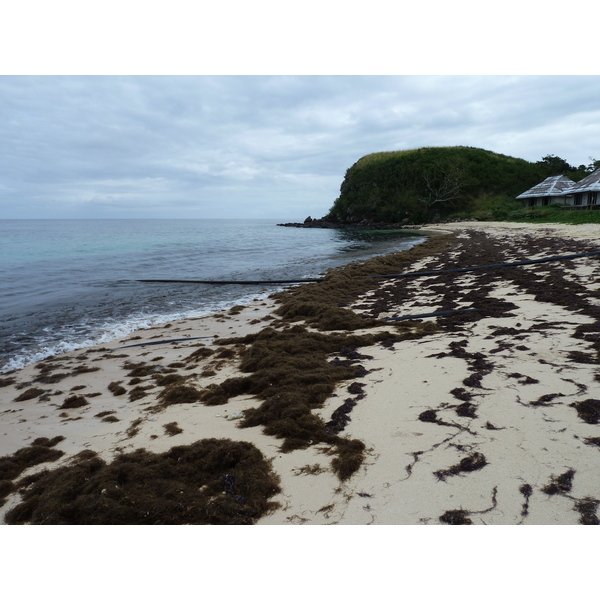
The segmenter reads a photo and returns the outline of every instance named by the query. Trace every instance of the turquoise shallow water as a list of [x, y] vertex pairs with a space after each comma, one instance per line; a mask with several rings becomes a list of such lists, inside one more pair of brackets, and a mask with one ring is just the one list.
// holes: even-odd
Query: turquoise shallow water
[[111, 340], [152, 324], [210, 313], [269, 294], [279, 288], [273, 285], [225, 286], [139, 283], [136, 279], [270, 280], [317, 277], [330, 268], [378, 255], [409, 248], [425, 238], [398, 232], [366, 232], [278, 227], [272, 220], [0, 220], [0, 373], [55, 354]]

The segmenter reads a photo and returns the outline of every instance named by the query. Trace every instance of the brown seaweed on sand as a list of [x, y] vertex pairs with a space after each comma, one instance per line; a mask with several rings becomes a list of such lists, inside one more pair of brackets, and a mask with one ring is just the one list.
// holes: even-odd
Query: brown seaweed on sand
[[251, 524], [277, 506], [269, 499], [280, 491], [278, 479], [260, 451], [250, 443], [221, 439], [206, 439], [187, 446], [177, 446], [162, 454], [155, 454], [143, 449], [122, 455], [109, 464], [98, 457], [92, 457], [45, 473], [20, 492], [24, 500], [6, 514], [6, 523], [59, 524]]

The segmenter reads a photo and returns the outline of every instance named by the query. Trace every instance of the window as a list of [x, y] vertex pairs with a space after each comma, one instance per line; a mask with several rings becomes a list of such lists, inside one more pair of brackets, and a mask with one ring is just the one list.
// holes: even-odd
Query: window
[[574, 197], [574, 203], [577, 207], [578, 206], [582, 205], [583, 201], [583, 194], [581, 193], [576, 193]]
[[588, 203], [589, 205], [593, 205], [597, 204], [597, 192], [589, 192], [588, 197]]

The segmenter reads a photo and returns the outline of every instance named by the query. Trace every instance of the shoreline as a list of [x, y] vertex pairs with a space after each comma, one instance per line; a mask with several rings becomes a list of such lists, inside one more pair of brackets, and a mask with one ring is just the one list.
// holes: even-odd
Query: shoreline
[[[311, 412], [327, 423], [335, 412], [346, 416], [339, 437], [363, 441], [365, 449], [358, 469], [342, 482], [332, 469], [331, 443], [318, 442], [287, 452], [280, 452], [283, 438], [265, 434], [263, 426], [238, 427], [246, 412], [260, 405], [252, 393], [237, 394], [221, 405], [193, 402], [157, 407], [164, 389], [153, 376], [194, 376], [190, 381], [199, 390], [238, 377], [243, 344], [218, 344], [225, 338], [242, 338], [273, 326], [283, 333], [299, 326], [326, 335], [337, 333], [299, 313], [290, 318], [275, 314], [278, 298], [300, 292], [285, 291], [222, 314], [185, 320], [138, 331], [123, 339], [54, 357], [0, 376], [0, 381], [15, 380], [0, 387], [0, 458], [15, 453], [40, 438], [65, 437], [53, 447], [65, 452], [54, 463], [42, 462], [22, 472], [19, 477], [64, 465], [81, 452], [92, 451], [107, 462], [141, 448], [157, 454], [207, 438], [222, 438], [251, 443], [263, 454], [280, 480], [281, 491], [270, 498], [281, 507], [255, 520], [259, 524], [431, 524], [443, 522], [505, 524], [576, 524], [582, 520], [594, 521], [600, 490], [600, 449], [588, 440], [597, 438], [596, 425], [583, 420], [577, 407], [598, 397], [600, 367], [593, 353], [593, 335], [585, 330], [598, 326], [592, 312], [536, 298], [527, 281], [500, 280], [497, 275], [465, 275], [458, 281], [381, 282], [354, 296], [350, 311], [366, 320], [423, 313], [426, 308], [463, 307], [475, 301], [488, 312], [484, 315], [419, 319], [419, 324], [432, 323], [428, 332], [411, 329], [413, 338], [383, 340], [354, 350], [352, 357], [335, 353], [329, 358], [346, 359], [362, 375], [336, 384], [335, 391]], [[600, 226], [469, 222], [426, 226], [427, 230], [450, 234], [448, 249], [415, 261], [408, 270], [457, 259], [469, 251], [460, 244], [486, 243], [505, 253], [513, 252], [528, 234], [535, 257], [547, 252], [540, 244], [555, 238], [567, 246], [596, 242], [600, 237]], [[547, 281], [561, 274], [573, 289], [589, 289], [591, 307], [598, 305], [598, 260], [584, 259], [576, 264], [544, 267]], [[353, 330], [356, 335], [398, 332], [396, 325], [380, 322], [374, 327]], [[14, 491], [0, 509], [0, 519], [21, 500]], [[124, 350], [122, 346], [190, 337], [189, 342], [135, 346]], [[82, 397], [87, 403], [75, 408], [61, 408], [68, 397]], [[32, 388], [41, 394], [15, 403], [15, 399]], [[113, 382], [125, 391], [117, 396], [107, 388]], [[151, 367], [137, 378], [132, 365]], [[522, 267], [530, 279], [535, 280], [532, 267]], [[335, 270], [353, 275], [353, 266]], [[431, 237], [444, 244], [444, 235]]]

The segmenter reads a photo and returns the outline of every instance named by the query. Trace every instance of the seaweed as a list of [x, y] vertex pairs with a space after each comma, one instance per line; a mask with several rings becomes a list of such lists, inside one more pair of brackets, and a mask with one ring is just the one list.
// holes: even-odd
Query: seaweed
[[197, 362], [206, 358], [214, 354], [214, 350], [203, 346], [191, 354], [185, 359], [185, 363], [193, 362]]
[[53, 448], [56, 444], [65, 439], [63, 436], [57, 436], [51, 439], [45, 438], [38, 438], [32, 442], [29, 446], [22, 448], [11, 455], [0, 457], [0, 507], [4, 504], [5, 499], [9, 494], [18, 489], [18, 486], [12, 482], [16, 479], [28, 468], [42, 463], [55, 461], [64, 455], [63, 451]]
[[469, 402], [465, 402], [456, 407], [455, 411], [459, 416], [471, 418], [476, 418], [477, 406]]
[[130, 390], [128, 395], [129, 397], [129, 401], [132, 402], [136, 401], [145, 397], [147, 390], [152, 388], [149, 386], [138, 386]]
[[269, 499], [280, 491], [278, 479], [260, 451], [250, 443], [215, 438], [202, 440], [188, 446], [177, 446], [159, 455], [142, 449], [122, 455], [109, 464], [96, 456], [45, 473], [20, 492], [24, 500], [6, 514], [6, 523], [103, 525], [166, 524], [227, 524], [240, 525], [251, 524], [278, 506]]
[[203, 398], [203, 393], [190, 386], [182, 385], [177, 382], [169, 386], [159, 395], [162, 403], [166, 405], [192, 403], [197, 402]]
[[138, 363], [134, 363], [127, 361], [123, 366], [123, 368], [129, 371], [127, 375], [128, 377], [137, 378], [145, 377], [153, 374], [160, 368], [156, 365], [148, 365], [144, 362]]
[[126, 431], [127, 436], [130, 438], [134, 437], [139, 433], [140, 429], [140, 425], [142, 424], [143, 420], [142, 418], [138, 418], [133, 421], [132, 421], [130, 425]]
[[444, 481], [447, 477], [457, 475], [463, 472], [470, 472], [479, 470], [486, 466], [488, 463], [485, 457], [482, 453], [476, 452], [464, 458], [457, 464], [447, 469], [437, 471], [433, 473], [439, 480]]
[[572, 468], [561, 475], [556, 477], [551, 477], [551, 482], [542, 488], [542, 491], [548, 495], [564, 494], [565, 493], [571, 491], [573, 479], [575, 472]]
[[159, 375], [157, 374], [153, 376], [153, 378], [159, 386], [165, 387], [170, 385], [184, 381], [187, 378], [183, 376], [176, 373], [172, 373], [165, 375]]
[[580, 513], [579, 523], [583, 525], [599, 525], [600, 521], [596, 513], [600, 501], [590, 497], [585, 498], [577, 501], [575, 505], [575, 510]]
[[13, 377], [9, 377], [5, 378], [0, 378], [0, 388], [2, 387], [6, 387], [15, 383], [16, 379]]
[[179, 427], [177, 423], [176, 422], [173, 422], [163, 425], [165, 431], [169, 436], [173, 436], [179, 434], [183, 432], [183, 429]]
[[419, 414], [418, 419], [423, 422], [429, 422], [434, 423], [438, 422], [437, 412], [433, 409], [429, 409]]
[[108, 385], [108, 389], [114, 396], [118, 396], [126, 394], [127, 390], [119, 384], [121, 383], [119, 382], [112, 382]]
[[598, 424], [600, 417], [600, 400], [594, 399], [587, 399], [587, 400], [571, 403], [569, 406], [576, 409], [580, 419], [589, 424]]
[[20, 402], [35, 398], [44, 394], [46, 392], [39, 388], [29, 388], [24, 392], [14, 399], [14, 402]]
[[524, 484], [520, 486], [519, 491], [524, 497], [525, 499], [521, 512], [521, 516], [527, 516], [529, 512], [529, 499], [532, 494], [533, 490], [531, 484]]
[[364, 443], [359, 440], [350, 440], [340, 439], [337, 443], [337, 455], [331, 462], [333, 470], [341, 481], [344, 481], [351, 477], [360, 467], [364, 459], [364, 453], [365, 447]]
[[451, 510], [447, 511], [439, 517], [439, 521], [444, 524], [453, 525], [473, 525], [472, 519], [468, 518], [469, 513], [466, 511], [461, 509], [459, 510]]
[[63, 403], [58, 409], [68, 409], [79, 408], [87, 405], [90, 403], [84, 398], [86, 397], [76, 395], [72, 395], [65, 399]]
[[535, 407], [542, 406], [546, 406], [550, 404], [555, 398], [560, 397], [564, 397], [564, 394], [560, 393], [549, 393], [551, 394], [546, 394], [542, 396], [535, 401], [530, 402], [529, 405]]

